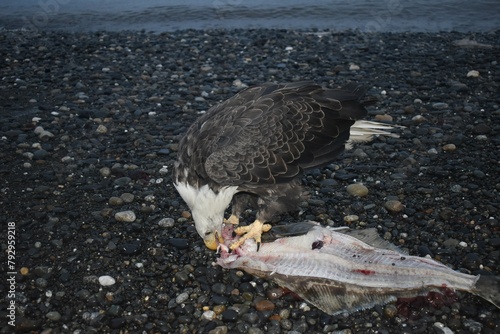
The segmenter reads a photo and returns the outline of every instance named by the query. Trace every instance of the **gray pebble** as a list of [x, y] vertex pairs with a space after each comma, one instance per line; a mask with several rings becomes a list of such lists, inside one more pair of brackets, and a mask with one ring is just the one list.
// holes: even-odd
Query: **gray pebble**
[[404, 206], [400, 201], [396, 200], [390, 200], [385, 202], [384, 206], [388, 211], [395, 212], [401, 212], [403, 209], [404, 211]]
[[42, 149], [40, 149], [33, 152], [33, 160], [44, 160], [49, 154], [46, 150]]
[[132, 211], [129, 210], [125, 211], [118, 212], [115, 214], [115, 218], [117, 221], [126, 222], [133, 222], [136, 220], [136, 216], [134, 212]]
[[40, 288], [44, 288], [47, 287], [48, 283], [48, 282], [45, 278], [39, 277], [41, 278], [37, 278], [35, 282], [36, 286]]
[[109, 177], [111, 174], [111, 169], [108, 167], [104, 167], [100, 169], [99, 172], [101, 175], [101, 176], [105, 177]]
[[101, 124], [97, 127], [96, 132], [96, 133], [100, 134], [104, 134], [107, 133], [108, 130], [107, 127]]
[[124, 204], [124, 203], [123, 199], [119, 197], [113, 196], [108, 200], [108, 204], [111, 206], [120, 206]]
[[437, 103], [433, 103], [432, 106], [433, 109], [440, 110], [447, 109], [449, 107], [447, 103], [441, 102], [435, 102]]
[[132, 203], [134, 201], [135, 197], [133, 194], [129, 193], [124, 193], [120, 195], [120, 198], [124, 201], [122, 202], [128, 203]]
[[158, 223], [158, 225], [165, 228], [169, 228], [174, 226], [175, 224], [175, 220], [172, 218], [162, 218]]
[[176, 297], [175, 301], [177, 304], [181, 304], [185, 302], [189, 299], [189, 294], [187, 292], [183, 292]]
[[114, 184], [118, 186], [124, 186], [129, 184], [132, 180], [130, 177], [120, 177], [114, 181]]
[[55, 311], [51, 311], [46, 314], [46, 316], [47, 318], [53, 321], [59, 321], [61, 318], [61, 314], [59, 312]]
[[471, 319], [464, 319], [463, 321], [463, 325], [466, 330], [468, 330], [469, 333], [481, 333], [482, 331], [483, 326], [482, 324]]

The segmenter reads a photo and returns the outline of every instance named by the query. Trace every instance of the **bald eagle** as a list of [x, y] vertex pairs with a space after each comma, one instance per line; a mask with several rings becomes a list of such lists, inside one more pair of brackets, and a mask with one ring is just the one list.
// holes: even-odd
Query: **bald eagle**
[[[390, 135], [391, 126], [373, 122], [359, 121], [367, 115], [366, 102], [360, 101], [365, 90], [353, 82], [337, 89], [326, 89], [312, 82], [296, 82], [284, 84], [267, 83], [246, 89], [225, 101], [212, 107], [192, 124], [179, 144], [178, 159], [175, 163], [173, 172], [174, 186], [191, 210], [196, 229], [208, 248], [215, 249], [222, 240], [221, 233], [223, 222], [238, 224], [240, 215], [249, 206], [256, 208], [256, 219], [251, 225], [236, 228], [235, 232], [243, 236], [230, 247], [234, 249], [250, 237], [260, 244], [262, 231], [269, 231], [271, 218], [280, 213], [297, 209], [307, 192], [302, 191], [300, 177], [305, 170], [326, 165], [339, 155], [351, 141], [367, 141], [376, 134]], [[232, 201], [232, 215], [224, 220], [224, 213]]]

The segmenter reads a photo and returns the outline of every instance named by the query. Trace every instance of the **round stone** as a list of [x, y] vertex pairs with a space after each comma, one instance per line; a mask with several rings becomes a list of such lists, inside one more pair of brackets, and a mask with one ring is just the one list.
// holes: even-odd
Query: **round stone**
[[46, 315], [47, 318], [53, 321], [59, 321], [61, 318], [61, 314], [59, 312], [55, 311], [50, 311], [52, 312], [48, 312]]
[[443, 150], [445, 151], [452, 152], [450, 151], [455, 151], [456, 149], [456, 145], [454, 144], [447, 144], [443, 146]]
[[120, 206], [124, 204], [124, 200], [119, 197], [116, 197], [114, 196], [110, 198], [108, 202], [110, 206]]
[[108, 130], [107, 127], [101, 124], [97, 127], [96, 132], [96, 133], [100, 134], [104, 134], [107, 133]]
[[176, 297], [176, 300], [175, 300], [177, 304], [181, 304], [185, 302], [189, 299], [189, 294], [186, 292], [184, 292], [180, 294]]
[[119, 197], [126, 203], [132, 203], [134, 201], [135, 197], [133, 194], [129, 193], [124, 193]]
[[384, 206], [388, 211], [395, 212], [399, 212], [405, 209], [404, 205], [399, 201], [397, 200], [388, 200], [384, 205]]
[[116, 280], [112, 277], [108, 275], [103, 275], [98, 278], [100, 286], [110, 286], [115, 284], [116, 282]]
[[126, 222], [133, 222], [136, 220], [136, 216], [134, 212], [132, 211], [129, 210], [125, 211], [118, 212], [115, 214], [115, 218], [117, 221]]
[[359, 216], [355, 215], [348, 215], [344, 217], [344, 220], [346, 223], [350, 223], [355, 222], [359, 220]]
[[346, 189], [349, 194], [355, 196], [362, 197], [367, 195], [368, 193], [368, 188], [362, 184], [360, 183], [355, 183], [355, 184], [348, 185]]
[[268, 300], [262, 300], [258, 302], [256, 302], [255, 307], [258, 311], [270, 311], [274, 310], [275, 306], [275, 304]]
[[101, 176], [105, 177], [109, 177], [111, 174], [111, 169], [108, 167], [104, 167], [100, 169], [99, 172], [101, 175]]

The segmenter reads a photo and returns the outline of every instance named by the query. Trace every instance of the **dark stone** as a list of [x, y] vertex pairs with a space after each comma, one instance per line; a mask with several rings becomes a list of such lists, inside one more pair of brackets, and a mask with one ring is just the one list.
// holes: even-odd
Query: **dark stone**
[[168, 243], [178, 249], [183, 250], [188, 249], [189, 247], [189, 242], [187, 239], [179, 238], [172, 238], [168, 240]]
[[233, 309], [227, 309], [221, 313], [221, 317], [223, 322], [235, 322], [238, 318], [238, 312]]

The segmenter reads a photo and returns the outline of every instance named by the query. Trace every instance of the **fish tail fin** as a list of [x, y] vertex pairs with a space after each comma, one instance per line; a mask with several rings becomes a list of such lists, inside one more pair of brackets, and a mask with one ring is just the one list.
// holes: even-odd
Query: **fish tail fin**
[[500, 276], [484, 275], [480, 275], [478, 280], [475, 285], [475, 289], [474, 293], [484, 299], [490, 302], [496, 306], [496, 307], [500, 308]]

